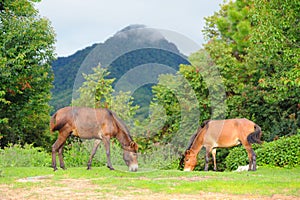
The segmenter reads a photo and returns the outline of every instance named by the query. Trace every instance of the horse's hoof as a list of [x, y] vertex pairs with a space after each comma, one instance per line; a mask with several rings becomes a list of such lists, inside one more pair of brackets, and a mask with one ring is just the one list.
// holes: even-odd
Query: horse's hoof
[[114, 168], [112, 167], [107, 165], [107, 166], [110, 170], [114, 170]]

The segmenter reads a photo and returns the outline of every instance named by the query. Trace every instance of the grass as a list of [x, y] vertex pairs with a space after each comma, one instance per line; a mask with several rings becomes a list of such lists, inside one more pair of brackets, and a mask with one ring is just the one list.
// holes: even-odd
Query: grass
[[[96, 189], [101, 187], [101, 191], [109, 194], [113, 188], [115, 192], [114, 195], [123, 195], [132, 190], [133, 195], [141, 190], [156, 194], [199, 194], [199, 192], [209, 192], [236, 195], [271, 196], [275, 194], [279, 194], [285, 196], [293, 196], [300, 197], [300, 167], [291, 169], [277, 168], [261, 167], [255, 172], [186, 172], [175, 170], [160, 170], [142, 169], [138, 172], [134, 173], [127, 172], [125, 166], [115, 166], [117, 170], [111, 171], [104, 167], [95, 167], [89, 171], [84, 168], [70, 168], [66, 170], [60, 170], [53, 172], [51, 168], [43, 167], [18, 167], [10, 167], [0, 169], [0, 185], [9, 185], [9, 187], [14, 189], [23, 188], [29, 190], [33, 188], [44, 187], [63, 187], [63, 180], [87, 180], [92, 184], [96, 186], [94, 192], [100, 189]], [[22, 183], [15, 181], [22, 178], [34, 177], [37, 176], [48, 176], [47, 183], [41, 182], [28, 182]], [[82, 188], [84, 192], [90, 188]]]

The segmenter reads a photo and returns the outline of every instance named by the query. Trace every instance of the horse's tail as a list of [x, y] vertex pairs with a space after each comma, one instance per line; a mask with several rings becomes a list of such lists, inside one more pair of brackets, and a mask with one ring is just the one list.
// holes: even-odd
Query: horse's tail
[[252, 144], [255, 143], [261, 144], [262, 143], [261, 139], [262, 133], [261, 129], [256, 123], [254, 126], [254, 132], [250, 133], [247, 138], [247, 141]]
[[50, 133], [53, 133], [55, 130], [56, 121], [56, 117], [57, 113], [56, 113], [52, 115], [50, 119]]
[[50, 120], [50, 131], [51, 133], [55, 131], [59, 130], [67, 123], [63, 120], [59, 120], [58, 122], [56, 118], [57, 116], [57, 112], [54, 114], [53, 114]]

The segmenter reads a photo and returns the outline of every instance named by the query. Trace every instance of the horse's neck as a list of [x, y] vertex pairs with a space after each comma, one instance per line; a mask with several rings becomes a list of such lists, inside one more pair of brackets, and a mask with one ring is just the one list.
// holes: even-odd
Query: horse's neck
[[120, 131], [117, 135], [116, 137], [122, 146], [123, 147], [128, 146], [130, 144], [131, 140], [130, 136], [126, 133], [124, 131]]
[[205, 132], [204, 128], [200, 130], [200, 131], [195, 138], [190, 148], [190, 150], [193, 150], [197, 155], [198, 153], [201, 149], [203, 145], [204, 136]]

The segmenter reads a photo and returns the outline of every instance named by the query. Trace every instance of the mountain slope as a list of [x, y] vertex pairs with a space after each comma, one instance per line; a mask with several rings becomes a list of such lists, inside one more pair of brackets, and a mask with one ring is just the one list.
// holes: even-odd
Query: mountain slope
[[[53, 111], [65, 106], [70, 105], [72, 97], [73, 90], [75, 91], [81, 84], [84, 81], [81, 75], [83, 73], [88, 74], [92, 72], [92, 68], [96, 66], [100, 63], [102, 67], [107, 67], [110, 72], [109, 78], [116, 78], [115, 83], [127, 72], [141, 65], [147, 65], [151, 70], [154, 66], [159, 65], [165, 66], [173, 69], [177, 72], [179, 64], [188, 64], [188, 62], [185, 58], [185, 56], [180, 53], [176, 46], [168, 41], [157, 31], [153, 29], [149, 29], [142, 25], [133, 25], [125, 28], [118, 32], [112, 37], [107, 40], [103, 43], [93, 45], [77, 52], [69, 57], [60, 57], [55, 61], [53, 62], [54, 80], [54, 87], [52, 91], [53, 98], [50, 103], [53, 108]], [[145, 99], [140, 99], [135, 103], [142, 104], [149, 101], [149, 97], [145, 97]], [[143, 90], [150, 95], [151, 91], [149, 84]]]

